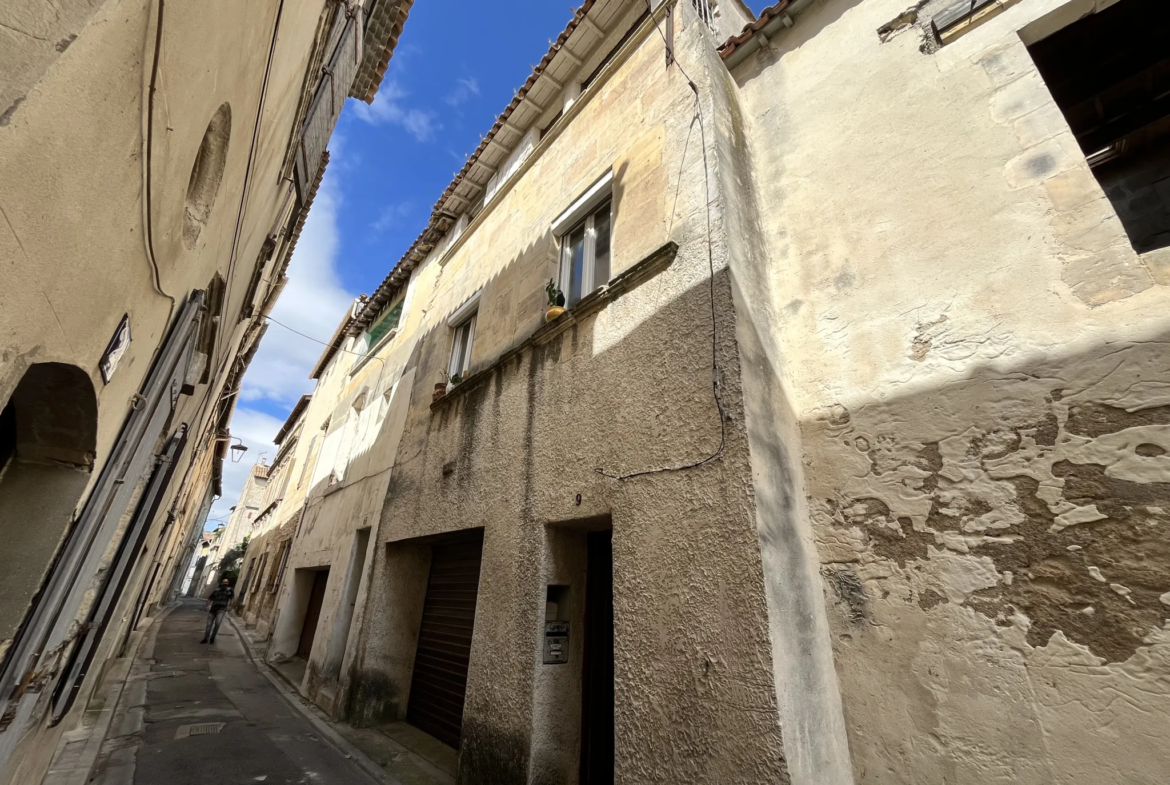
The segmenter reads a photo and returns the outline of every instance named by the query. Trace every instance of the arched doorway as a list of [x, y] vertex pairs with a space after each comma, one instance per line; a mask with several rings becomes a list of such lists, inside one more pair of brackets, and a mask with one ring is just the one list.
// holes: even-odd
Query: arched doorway
[[30, 366], [0, 413], [0, 542], [5, 544], [0, 550], [0, 642], [11, 640], [19, 627], [70, 524], [76, 504], [88, 482], [95, 458], [97, 426], [97, 403], [90, 377], [75, 366], [58, 363], [41, 363]]

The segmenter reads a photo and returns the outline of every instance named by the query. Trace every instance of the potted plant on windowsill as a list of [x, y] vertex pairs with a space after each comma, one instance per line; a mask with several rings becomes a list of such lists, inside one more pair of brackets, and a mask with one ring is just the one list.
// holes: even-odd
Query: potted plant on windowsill
[[545, 318], [547, 322], [551, 322], [560, 316], [565, 313], [565, 297], [563, 293], [555, 284], [554, 280], [551, 278], [546, 286], [546, 293], [548, 297], [548, 307]]
[[461, 374], [455, 374], [450, 376], [445, 388], [445, 392], [449, 393], [464, 380]]
[[434, 390], [432, 396], [432, 402], [437, 402], [446, 395], [448, 386], [447, 376], [445, 372], [443, 374], [444, 380], [435, 384]]

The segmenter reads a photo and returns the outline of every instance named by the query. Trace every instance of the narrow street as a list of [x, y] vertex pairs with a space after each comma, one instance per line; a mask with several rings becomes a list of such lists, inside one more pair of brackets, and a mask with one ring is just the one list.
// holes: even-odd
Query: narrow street
[[136, 664], [140, 678], [127, 686], [104, 757], [94, 781], [106, 785], [202, 785], [208, 783], [227, 785], [282, 785], [295, 783], [371, 785], [376, 782], [332, 743], [256, 669], [231, 623], [223, 623], [215, 644], [200, 645], [206, 617], [202, 602], [187, 601], [164, 618], [155, 638], [152, 657], [141, 656]]

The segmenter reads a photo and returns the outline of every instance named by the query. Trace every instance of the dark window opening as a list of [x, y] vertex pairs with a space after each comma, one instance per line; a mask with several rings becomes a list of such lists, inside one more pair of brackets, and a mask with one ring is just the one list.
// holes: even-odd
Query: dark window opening
[[1101, 186], [1112, 203], [1136, 251], [1142, 253], [1170, 246], [1170, 45], [1170, 4], [1163, 0], [1124, 0], [1103, 11], [1087, 16], [1029, 47], [1038, 69], [1071, 128]]
[[598, 531], [587, 534], [587, 568], [585, 594], [584, 660], [582, 670], [582, 712], [579, 785], [612, 785], [615, 781], [615, 709], [613, 567], [612, 531]]
[[0, 476], [1, 476], [10, 459], [15, 455], [17, 446], [16, 435], [16, 415], [14, 403], [10, 401], [0, 413]]
[[211, 360], [215, 353], [216, 342], [223, 309], [223, 303], [226, 287], [224, 278], [216, 272], [207, 286], [205, 298], [206, 313], [200, 326], [196, 347], [196, 351], [207, 356], [199, 380], [199, 384], [205, 384], [209, 381]]

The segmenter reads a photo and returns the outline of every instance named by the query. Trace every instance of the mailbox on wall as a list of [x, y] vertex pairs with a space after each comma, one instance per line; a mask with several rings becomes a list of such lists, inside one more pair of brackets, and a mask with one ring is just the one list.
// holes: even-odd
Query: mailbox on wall
[[545, 621], [545, 634], [543, 652], [543, 664], [563, 664], [568, 662], [569, 650], [569, 621]]

